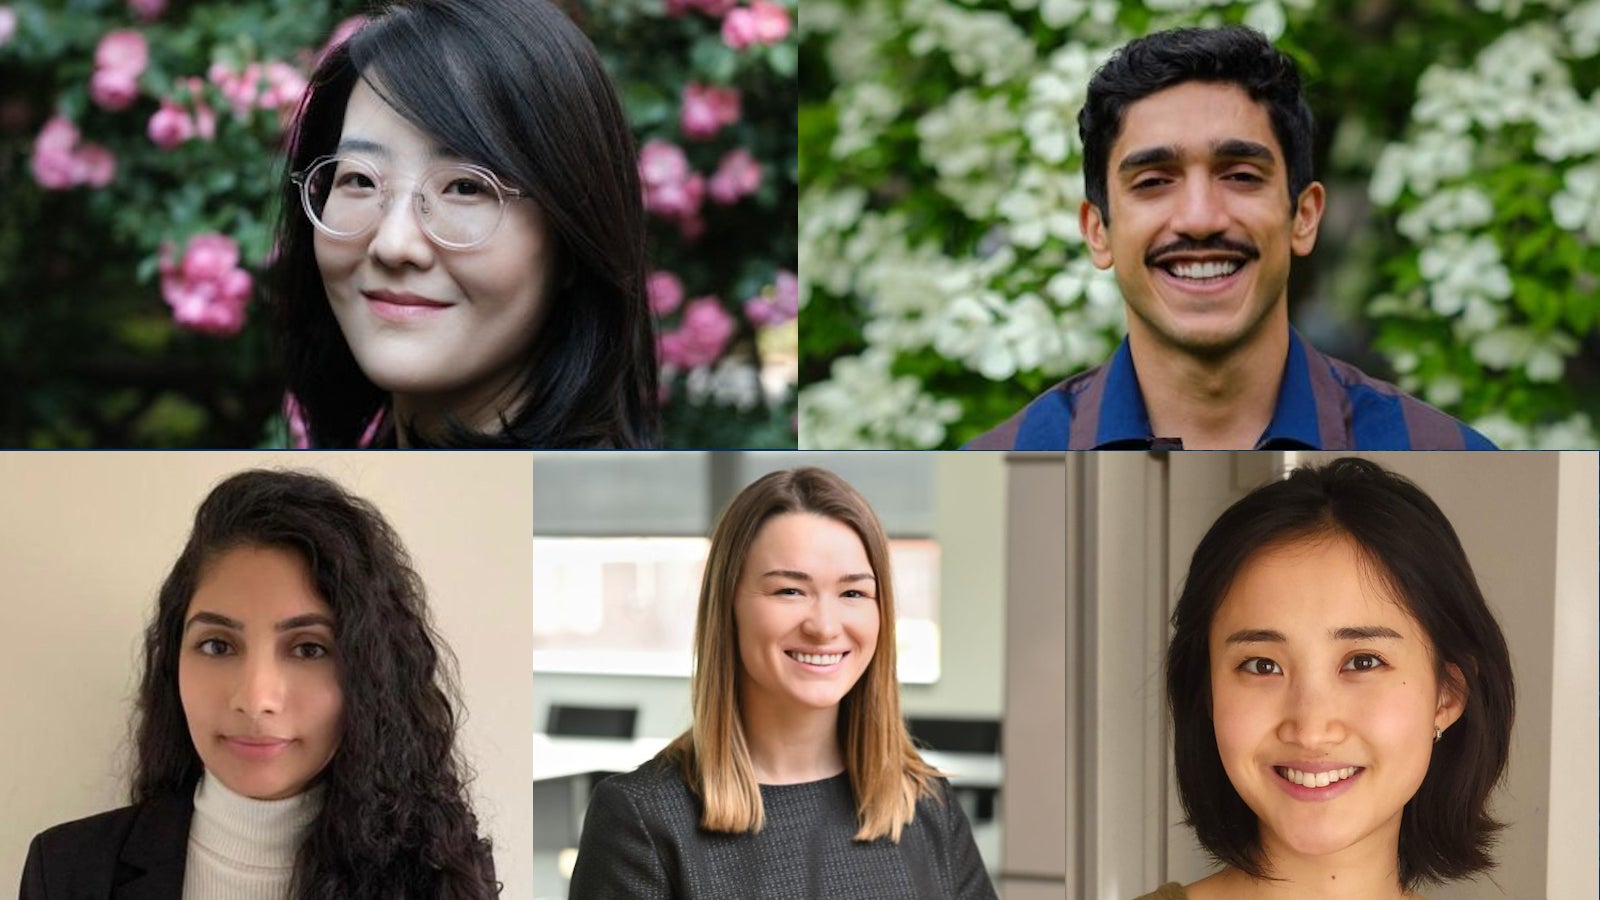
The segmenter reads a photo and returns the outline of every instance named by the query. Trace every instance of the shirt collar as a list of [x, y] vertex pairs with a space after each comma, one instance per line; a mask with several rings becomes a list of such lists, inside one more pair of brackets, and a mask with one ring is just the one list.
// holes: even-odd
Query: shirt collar
[[[1306, 347], [1291, 327], [1286, 365], [1273, 416], [1255, 447], [1296, 447], [1319, 450], [1322, 445]], [[1139, 384], [1129, 342], [1125, 336], [1104, 370], [1105, 381], [1095, 438], [1096, 449], [1133, 441], [1146, 448], [1155, 440]]]

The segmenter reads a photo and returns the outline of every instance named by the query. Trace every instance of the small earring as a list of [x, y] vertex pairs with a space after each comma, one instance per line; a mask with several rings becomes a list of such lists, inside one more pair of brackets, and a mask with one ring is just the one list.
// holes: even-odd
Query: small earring
[[1437, 743], [1441, 739], [1442, 735], [1442, 729], [1436, 726], [1434, 742]]

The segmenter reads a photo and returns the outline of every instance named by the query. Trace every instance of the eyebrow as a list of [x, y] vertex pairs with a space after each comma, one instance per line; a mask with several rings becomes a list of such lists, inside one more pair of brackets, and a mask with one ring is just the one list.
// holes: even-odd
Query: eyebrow
[[[1358, 641], [1378, 639], [1404, 640], [1403, 636], [1394, 630], [1384, 626], [1348, 626], [1330, 630], [1329, 634], [1332, 639], [1342, 641]], [[1283, 633], [1268, 629], [1242, 629], [1228, 636], [1224, 644], [1255, 643], [1287, 643], [1287, 639]]]
[[[796, 570], [773, 569], [763, 573], [761, 577], [778, 577], [810, 583], [815, 581], [809, 574]], [[855, 573], [842, 576], [838, 579], [839, 583], [852, 583], [862, 581], [876, 581], [875, 576], [870, 573]]]
[[[334, 623], [330, 618], [319, 613], [307, 613], [282, 620], [274, 625], [274, 630], [281, 633], [307, 627], [322, 626], [334, 631]], [[206, 624], [215, 625], [236, 631], [244, 631], [244, 626], [242, 622], [217, 613], [202, 611], [193, 615], [185, 625], [185, 632], [191, 627], [197, 624]]]
[[[341, 140], [334, 153], [356, 152], [369, 154], [386, 160], [391, 160], [393, 155], [387, 146], [377, 142], [362, 138], [346, 138]], [[433, 145], [429, 150], [429, 158], [434, 160], [447, 159], [460, 159], [465, 157], [449, 149]]]
[[[1223, 159], [1256, 161], [1270, 165], [1276, 163], [1276, 157], [1268, 147], [1260, 143], [1241, 139], [1226, 139], [1211, 143], [1211, 152], [1214, 157]], [[1154, 166], [1170, 164], [1177, 161], [1182, 156], [1177, 145], [1162, 145], [1133, 151], [1123, 158], [1118, 167], [1118, 173], [1126, 173], [1131, 170]]]

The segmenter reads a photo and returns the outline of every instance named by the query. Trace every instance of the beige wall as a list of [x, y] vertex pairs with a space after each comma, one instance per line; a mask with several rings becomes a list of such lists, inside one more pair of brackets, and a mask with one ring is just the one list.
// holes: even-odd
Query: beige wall
[[457, 655], [467, 718], [460, 740], [478, 775], [472, 796], [484, 830], [494, 840], [497, 868], [508, 898], [531, 898], [530, 712], [531, 592], [531, 464], [527, 454], [0, 453], [0, 566], [6, 574], [6, 595], [0, 602], [0, 632], [8, 641], [0, 660], [0, 701], [8, 739], [0, 742], [0, 810], [0, 894], [16, 885], [31, 835], [51, 825], [125, 804], [127, 725], [137, 675], [140, 634], [162, 579], [184, 544], [195, 508], [211, 486], [229, 474], [258, 465], [316, 470], [375, 503], [401, 535], [427, 587], [436, 627]]

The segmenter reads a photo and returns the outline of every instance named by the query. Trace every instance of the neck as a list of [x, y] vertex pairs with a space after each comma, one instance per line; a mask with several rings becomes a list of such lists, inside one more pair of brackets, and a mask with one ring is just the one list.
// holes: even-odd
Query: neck
[[1263, 856], [1271, 861], [1269, 871], [1274, 880], [1256, 880], [1235, 869], [1226, 869], [1201, 883], [1218, 890], [1203, 892], [1196, 890], [1191, 896], [1199, 898], [1215, 896], [1253, 900], [1419, 900], [1419, 896], [1402, 890], [1398, 871], [1398, 818], [1392, 828], [1386, 828], [1343, 850], [1331, 854], [1312, 856], [1298, 854], [1274, 841], [1268, 833], [1263, 833]]
[[758, 784], [793, 784], [822, 780], [839, 774], [845, 768], [838, 735], [838, 707], [774, 709], [771, 705], [752, 701], [748, 693], [744, 698], [742, 717], [747, 745]]
[[394, 392], [391, 396], [392, 425], [400, 448], [407, 448], [411, 443], [410, 436], [418, 436], [432, 440], [442, 439], [446, 434], [447, 423], [453, 422], [485, 434], [496, 434], [502, 429], [501, 418], [513, 417], [526, 401], [521, 371], [513, 371], [505, 377], [454, 391], [419, 393]]
[[1129, 319], [1129, 341], [1140, 389], [1155, 437], [1181, 437], [1185, 449], [1252, 449], [1272, 419], [1286, 365], [1289, 338], [1286, 314], [1279, 312], [1260, 325], [1255, 334], [1224, 353], [1214, 356], [1199, 356], [1164, 343], [1134, 315]]

